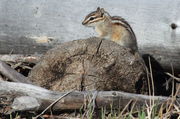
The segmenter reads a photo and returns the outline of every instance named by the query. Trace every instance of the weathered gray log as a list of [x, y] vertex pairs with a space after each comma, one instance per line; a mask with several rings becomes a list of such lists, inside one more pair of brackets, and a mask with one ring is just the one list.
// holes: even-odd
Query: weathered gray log
[[[46, 46], [41, 43], [34, 44], [37, 42], [31, 43], [32, 38], [45, 36], [48, 37], [53, 37], [59, 41], [57, 42], [65, 42], [87, 37], [87, 38], [95, 35], [95, 32], [90, 28], [85, 28], [81, 23], [83, 18], [91, 11], [95, 10], [98, 6], [102, 7], [106, 10], [112, 15], [116, 15], [121, 16], [129, 22], [133, 29], [137, 37], [139, 48], [143, 54], [150, 54], [164, 67], [162, 68], [171, 69], [171, 63], [174, 63], [175, 72], [176, 70], [180, 71], [180, 66], [179, 62], [180, 56], [180, 19], [179, 15], [180, 7], [180, 0], [167, 0], [162, 2], [162, 0], [137, 0], [139, 1], [125, 0], [127, 1], [121, 0], [102, 1], [96, 0], [69, 0], [68, 2], [63, 0], [55, 0], [51, 1], [45, 0], [40, 1], [34, 0], [23, 2], [25, 1], [14, 0], [8, 1], [10, 0], [0, 0], [1, 10], [0, 15], [2, 19], [0, 19], [0, 54], [4, 53], [9, 54], [13, 50], [17, 54], [25, 53], [29, 54], [37, 52], [38, 53], [42, 53], [46, 52], [49, 47], [50, 43], [44, 43], [47, 44]], [[28, 37], [24, 40], [22, 40], [24, 36]]]
[[45, 42], [37, 42], [37, 40], [31, 38], [25, 37], [8, 36], [1, 36], [0, 39], [0, 54], [23, 54], [27, 55], [32, 54], [41, 54], [45, 52], [49, 49], [52, 48], [52, 44], [47, 41]]
[[[152, 66], [157, 67], [157, 65], [156, 65], [158, 62], [159, 68], [165, 69], [163, 70], [166, 71], [171, 72], [173, 67], [174, 70], [177, 74], [180, 73], [180, 46], [178, 47], [173, 48], [169, 47], [155, 46], [149, 46], [151, 47], [145, 46], [147, 47], [144, 47], [140, 49], [139, 50], [142, 56], [145, 56], [145, 57], [144, 59], [145, 60], [148, 62], [148, 57], [146, 57], [147, 55], [148, 56], [152, 57], [153, 59], [151, 61]], [[157, 70], [155, 69], [154, 69], [152, 70]]]
[[147, 93], [147, 83], [146, 74], [143, 63], [140, 57], [136, 59], [134, 55], [130, 53], [128, 49], [122, 47], [114, 42], [94, 37], [85, 39], [67, 42], [60, 45], [48, 51], [41, 60], [31, 71], [28, 77], [28, 79], [41, 86], [53, 90], [57, 90], [62, 92], [67, 91], [74, 89], [81, 91], [96, 90], [113, 90], [120, 91], [118, 90], [134, 93]]
[[4, 62], [0, 61], [0, 73], [2, 74], [11, 80], [16, 82], [27, 83], [33, 84], [32, 83], [29, 79], [28, 81], [27, 78], [21, 74], [16, 71], [6, 64]]
[[[37, 52], [39, 54], [37, 55], [46, 53], [47, 51], [53, 47], [60, 43], [54, 43], [54, 44], [46, 42], [47, 43], [38, 43], [33, 39], [25, 37], [18, 37], [16, 38], [4, 36], [5, 37], [1, 38], [3, 41], [4, 39], [3, 43], [0, 39], [0, 55], [1, 54], [7, 54], [11, 53], [19, 55], [31, 55], [35, 54], [36, 56]], [[175, 72], [180, 72], [180, 60], [179, 62], [180, 56], [180, 46], [174, 47], [153, 46], [149, 45], [151, 46], [144, 46], [139, 48], [141, 55], [149, 55], [153, 57], [166, 71], [171, 71], [172, 65], [173, 67]], [[6, 40], [6, 42], [4, 42], [4, 41]], [[178, 46], [178, 43], [177, 44]]]
[[[50, 104], [60, 97], [66, 93], [64, 93], [51, 91], [40, 87], [29, 84], [0, 81], [0, 97], [5, 94], [14, 96], [14, 98], [18, 97], [17, 98], [12, 106], [16, 110], [42, 110], [44, 109]], [[135, 109], [141, 109], [143, 108], [145, 103], [149, 104], [150, 100], [154, 100], [156, 104], [161, 104], [166, 103], [169, 99], [169, 97], [153, 96], [142, 95], [138, 94], [134, 94], [117, 91], [98, 91], [97, 94], [95, 101], [96, 103], [96, 108], [99, 109], [103, 108], [112, 109], [123, 109], [130, 101], [135, 102]], [[95, 92], [94, 91], [90, 91], [82, 92], [75, 91], [70, 93], [70, 94], [66, 96], [58, 102], [56, 104], [53, 109], [55, 110], [72, 109], [78, 109], [82, 108], [86, 104], [90, 103], [90, 101], [92, 97]], [[31, 102], [34, 102], [33, 106], [29, 106]], [[180, 100], [178, 99], [177, 99], [178, 103]], [[19, 98], [18, 99], [19, 96], [23, 96]], [[28, 96], [30, 96], [28, 101]]]

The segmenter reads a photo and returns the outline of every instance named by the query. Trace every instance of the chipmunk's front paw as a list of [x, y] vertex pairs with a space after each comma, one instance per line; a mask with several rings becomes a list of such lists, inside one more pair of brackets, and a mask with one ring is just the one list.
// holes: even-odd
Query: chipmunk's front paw
[[135, 57], [130, 61], [130, 65], [132, 65], [137, 62], [140, 61]]
[[132, 61], [131, 60], [130, 65], [133, 65], [134, 63], [134, 61]]

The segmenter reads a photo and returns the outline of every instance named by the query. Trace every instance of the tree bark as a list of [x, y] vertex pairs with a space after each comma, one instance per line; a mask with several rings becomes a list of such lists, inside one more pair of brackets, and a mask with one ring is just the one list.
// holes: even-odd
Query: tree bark
[[146, 71], [145, 73], [143, 62], [139, 56], [136, 60], [134, 55], [130, 53], [128, 49], [122, 47], [114, 42], [108, 40], [104, 40], [99, 38], [94, 37], [91, 38], [64, 43], [50, 50], [46, 53], [38, 64], [32, 69], [28, 79], [33, 81], [34, 83], [46, 88], [63, 92], [73, 89], [81, 91], [96, 90], [114, 90], [118, 91], [119, 90], [134, 93], [147, 93], [147, 88]]

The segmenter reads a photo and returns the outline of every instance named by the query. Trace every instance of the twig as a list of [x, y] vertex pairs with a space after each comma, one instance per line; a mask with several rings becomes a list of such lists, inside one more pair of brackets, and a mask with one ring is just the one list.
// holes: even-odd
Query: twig
[[153, 97], [155, 95], [154, 92], [155, 94], [154, 83], [153, 74], [152, 70], [151, 61], [150, 57], [148, 57], [150, 70], [151, 83], [152, 87], [152, 93]]
[[[151, 83], [147, 85], [153, 86], [152, 87], [152, 96], [151, 95], [150, 93], [150, 97], [152, 97], [156, 96], [155, 95], [154, 82], [152, 69], [151, 62], [151, 60], [149, 56], [148, 58], [150, 71], [150, 75]], [[155, 103], [154, 98], [151, 98], [150, 103], [150, 107], [151, 111], [150, 109], [149, 112], [150, 114], [152, 110], [154, 106], [154, 101]], [[149, 80], [149, 82], [150, 82], [150, 81]], [[150, 89], [151, 91], [151, 88]]]
[[71, 93], [72, 92], [74, 91], [70, 91], [66, 93], [60, 97], [52, 103], [45, 109], [38, 115], [32, 119], [36, 119], [46, 112], [47, 110], [59, 101], [64, 97]]
[[31, 81], [26, 79], [26, 77], [19, 73], [15, 70], [13, 69], [5, 63], [2, 61], [0, 61], [0, 73], [1, 73], [5, 76], [12, 81], [17, 82], [25, 83], [32, 84], [32, 82]]
[[36, 63], [41, 59], [39, 58], [43, 55], [38, 55], [40, 54], [36, 55], [27, 55], [17, 54], [13, 54], [9, 55], [7, 54], [1, 55], [0, 53], [0, 59], [1, 61], [10, 62], [23, 62]]
[[178, 81], [180, 81], [180, 78], [176, 77], [171, 74], [167, 72], [164, 73]]
[[179, 85], [175, 94], [171, 96], [173, 97], [169, 99], [171, 99], [171, 102], [167, 111], [168, 113], [176, 100], [176, 96], [177, 96], [180, 89], [180, 85]]
[[121, 112], [120, 115], [122, 115], [128, 107], [133, 101], [132, 98], [126, 105]]

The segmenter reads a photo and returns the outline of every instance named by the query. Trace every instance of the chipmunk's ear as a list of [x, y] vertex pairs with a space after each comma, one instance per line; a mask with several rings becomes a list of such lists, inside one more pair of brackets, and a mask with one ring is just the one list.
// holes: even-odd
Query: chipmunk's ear
[[98, 6], [97, 11], [100, 11], [102, 9], [99, 7]]
[[104, 8], [102, 8], [100, 9], [101, 13], [105, 13], [105, 12]]

